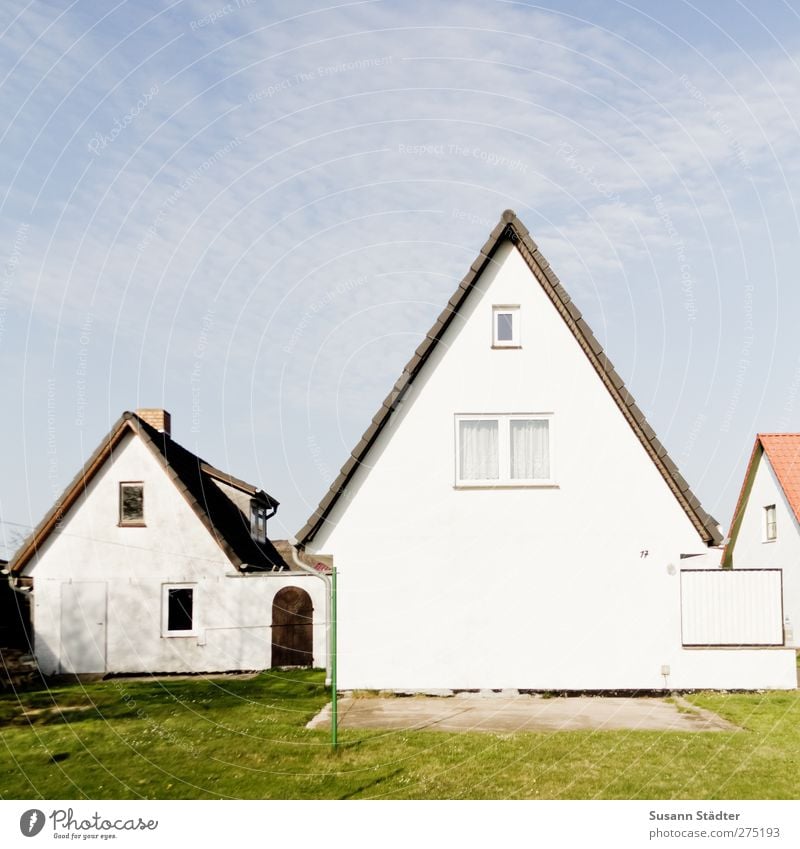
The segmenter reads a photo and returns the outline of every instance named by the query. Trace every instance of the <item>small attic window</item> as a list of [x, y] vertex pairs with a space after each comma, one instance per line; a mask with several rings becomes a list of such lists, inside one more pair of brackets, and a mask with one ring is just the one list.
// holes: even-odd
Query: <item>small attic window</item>
[[775, 541], [777, 537], [776, 505], [769, 505], [764, 507], [764, 519], [765, 523], [764, 530], [764, 540], [767, 542]]
[[254, 500], [251, 503], [251, 537], [257, 542], [263, 543], [266, 542], [267, 507]]
[[519, 318], [519, 306], [493, 306], [493, 348], [520, 348]]
[[119, 487], [119, 526], [144, 526], [143, 489], [143, 482], [120, 482]]

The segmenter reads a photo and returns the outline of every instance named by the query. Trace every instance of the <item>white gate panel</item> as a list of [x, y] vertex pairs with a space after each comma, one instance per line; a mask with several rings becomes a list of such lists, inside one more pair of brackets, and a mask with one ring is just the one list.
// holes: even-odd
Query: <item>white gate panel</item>
[[780, 646], [784, 645], [782, 590], [782, 571], [778, 569], [728, 570], [715, 569], [711, 570], [681, 570], [681, 597], [682, 643], [686, 646]]
[[61, 584], [61, 671], [67, 673], [104, 673], [106, 665], [106, 584], [102, 582], [78, 582]]

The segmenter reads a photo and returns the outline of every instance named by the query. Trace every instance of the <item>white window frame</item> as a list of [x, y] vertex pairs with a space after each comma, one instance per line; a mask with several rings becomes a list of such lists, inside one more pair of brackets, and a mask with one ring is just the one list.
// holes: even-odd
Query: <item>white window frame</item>
[[769, 543], [777, 541], [777, 518], [776, 503], [769, 505], [765, 505], [763, 509], [764, 521], [763, 530], [764, 534], [763, 541]]
[[[193, 583], [171, 583], [167, 584], [162, 584], [162, 636], [171, 638], [174, 637], [196, 637], [198, 633], [197, 620], [197, 585]], [[169, 590], [188, 589], [192, 590], [192, 628], [189, 630], [169, 630]]]
[[[520, 320], [520, 309], [519, 305], [494, 305], [492, 309], [492, 348], [521, 348]], [[501, 314], [511, 314], [512, 318], [512, 340], [500, 340], [498, 332], [498, 316]]]
[[[455, 414], [455, 488], [544, 488], [557, 486], [553, 416], [551, 412], [543, 413]], [[499, 477], [495, 479], [482, 479], [478, 480], [464, 479], [460, 478], [460, 458], [461, 454], [460, 435], [460, 421], [493, 420], [498, 421], [498, 453]], [[511, 446], [510, 441], [511, 423], [515, 420], [543, 420], [548, 422], [549, 478], [524, 479], [511, 477]]]

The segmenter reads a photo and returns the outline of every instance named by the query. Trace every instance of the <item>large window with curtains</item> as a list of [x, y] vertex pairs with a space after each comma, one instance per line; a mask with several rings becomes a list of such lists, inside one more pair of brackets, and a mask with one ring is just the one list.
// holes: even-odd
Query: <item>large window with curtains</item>
[[472, 415], [456, 415], [456, 484], [463, 486], [529, 486], [554, 484], [552, 444], [552, 416], [548, 414], [490, 414]]

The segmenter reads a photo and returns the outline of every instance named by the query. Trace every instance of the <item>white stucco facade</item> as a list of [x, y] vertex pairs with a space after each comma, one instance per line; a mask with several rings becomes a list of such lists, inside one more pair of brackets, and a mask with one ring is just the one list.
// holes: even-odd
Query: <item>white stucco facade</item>
[[[326, 589], [319, 577], [301, 572], [241, 573], [235, 568], [140, 436], [129, 432], [90, 483], [86, 490], [28, 565], [24, 574], [33, 578], [33, 623], [36, 657], [43, 673], [203, 672], [264, 669], [271, 666], [273, 596], [286, 585], [300, 587], [310, 595], [314, 607], [313, 644], [314, 666], [325, 667]], [[191, 635], [165, 636], [165, 588], [174, 585], [193, 588], [193, 626]], [[140, 481], [144, 484], [145, 527], [119, 527], [119, 482]]]
[[[680, 554], [705, 552], [704, 543], [571, 333], [515, 248], [507, 242], [501, 246], [414, 383], [307, 549], [332, 555], [339, 574], [339, 679], [341, 688], [436, 689], [440, 688], [611, 689], [794, 687], [795, 678], [793, 653], [783, 650], [684, 649], [681, 642]], [[462, 488], [456, 485], [456, 416], [520, 414], [550, 416], [552, 485]], [[518, 306], [520, 348], [493, 348], [493, 309], [497, 304]]]
[[[781, 568], [783, 575], [783, 598], [787, 643], [800, 649], [800, 526], [770, 463], [767, 454], [762, 452], [757, 462], [751, 487], [742, 512], [741, 522], [730, 552], [730, 561], [733, 568]], [[765, 507], [775, 505], [776, 535], [774, 540], [767, 540], [765, 520]]]

